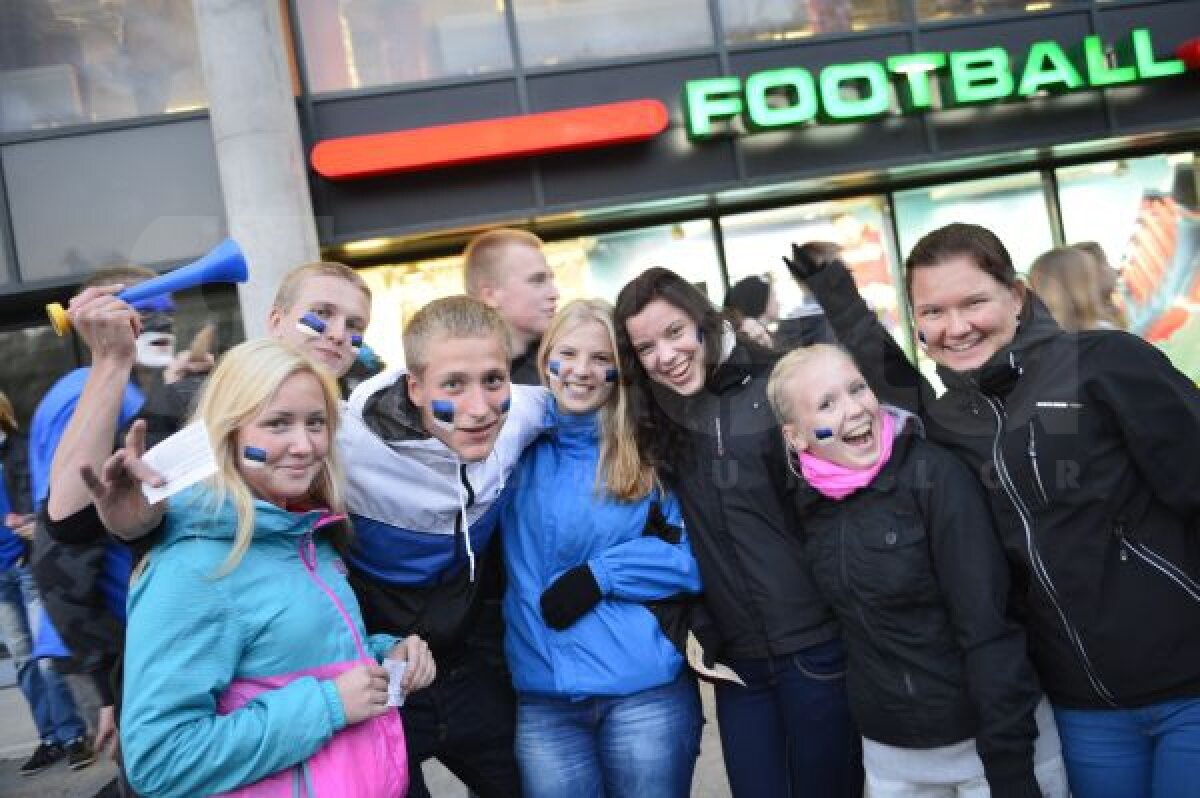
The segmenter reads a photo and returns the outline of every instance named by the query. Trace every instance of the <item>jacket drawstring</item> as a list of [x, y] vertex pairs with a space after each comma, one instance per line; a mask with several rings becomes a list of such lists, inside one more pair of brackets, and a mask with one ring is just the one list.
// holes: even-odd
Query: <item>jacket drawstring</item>
[[475, 579], [475, 572], [476, 560], [471, 541], [466, 503], [464, 497], [466, 475], [465, 471], [466, 465], [456, 456], [458, 461], [460, 480], [456, 493], [459, 501], [461, 522], [464, 539], [464, 545], [469, 565], [469, 580], [473, 583]]

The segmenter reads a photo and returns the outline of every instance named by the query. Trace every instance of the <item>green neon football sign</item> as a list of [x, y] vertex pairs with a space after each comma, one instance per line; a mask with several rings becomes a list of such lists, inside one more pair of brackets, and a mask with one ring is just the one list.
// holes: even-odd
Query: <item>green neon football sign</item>
[[748, 130], [757, 132], [782, 129], [816, 122], [829, 123], [860, 122], [892, 113], [897, 102], [902, 113], [933, 111], [939, 107], [953, 108], [1029, 98], [1040, 93], [1065, 93], [1129, 85], [1182, 74], [1187, 68], [1180, 58], [1157, 59], [1149, 29], [1138, 28], [1117, 47], [1115, 59], [1110, 63], [1103, 40], [1091, 35], [1069, 54], [1056, 42], [1047, 39], [1033, 43], [1018, 74], [1008, 52], [1000, 46], [968, 51], [911, 53], [892, 56], [883, 61], [863, 61], [830, 65], [816, 73], [802, 67], [788, 67], [755, 72], [744, 79], [728, 76], [693, 80], [685, 84], [683, 101], [687, 133], [695, 141], [728, 132], [728, 121], [740, 118]]

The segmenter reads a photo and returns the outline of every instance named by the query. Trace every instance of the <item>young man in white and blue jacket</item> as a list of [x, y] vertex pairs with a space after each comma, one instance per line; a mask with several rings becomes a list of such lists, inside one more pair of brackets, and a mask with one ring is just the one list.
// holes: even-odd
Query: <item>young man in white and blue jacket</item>
[[510, 337], [502, 317], [480, 301], [461, 296], [436, 300], [418, 311], [404, 331], [407, 371], [388, 371], [360, 385], [350, 397], [339, 441], [348, 477], [347, 499], [356, 535], [349, 576], [361, 604], [368, 633], [417, 634], [428, 642], [438, 666], [439, 676], [429, 688], [411, 697], [402, 710], [408, 740], [412, 798], [428, 796], [418, 765], [435, 756], [482, 798], [511, 798], [521, 793], [513, 749], [515, 705], [503, 658], [500, 610], [503, 582], [496, 528], [507, 480], [524, 448], [544, 429], [546, 391], [510, 383]]

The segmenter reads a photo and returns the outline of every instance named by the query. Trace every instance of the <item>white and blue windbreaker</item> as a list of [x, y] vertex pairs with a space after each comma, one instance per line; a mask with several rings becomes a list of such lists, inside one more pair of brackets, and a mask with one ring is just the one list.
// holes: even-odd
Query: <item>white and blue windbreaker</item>
[[389, 628], [392, 634], [420, 633], [435, 647], [456, 642], [438, 639], [437, 630], [423, 627], [421, 621], [438, 614], [427, 606], [440, 600], [455, 601], [474, 579], [477, 557], [488, 548], [495, 533], [505, 486], [523, 451], [545, 428], [548, 393], [541, 387], [512, 385], [512, 405], [491, 454], [481, 462], [465, 463], [451, 449], [423, 429], [417, 408], [408, 400], [404, 370], [388, 370], [359, 385], [349, 398], [337, 440], [347, 476], [346, 502], [353, 525], [355, 540], [349, 562], [370, 632]]

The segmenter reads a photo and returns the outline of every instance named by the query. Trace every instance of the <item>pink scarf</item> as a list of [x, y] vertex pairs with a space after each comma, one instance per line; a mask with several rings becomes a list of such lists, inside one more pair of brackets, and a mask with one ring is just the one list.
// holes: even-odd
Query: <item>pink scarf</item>
[[880, 454], [876, 462], [869, 468], [858, 470], [833, 463], [803, 450], [799, 456], [802, 473], [807, 482], [824, 496], [834, 500], [840, 500], [867, 485], [875, 478], [891, 457], [896, 429], [896, 423], [892, 415], [885, 410], [882, 414]]

